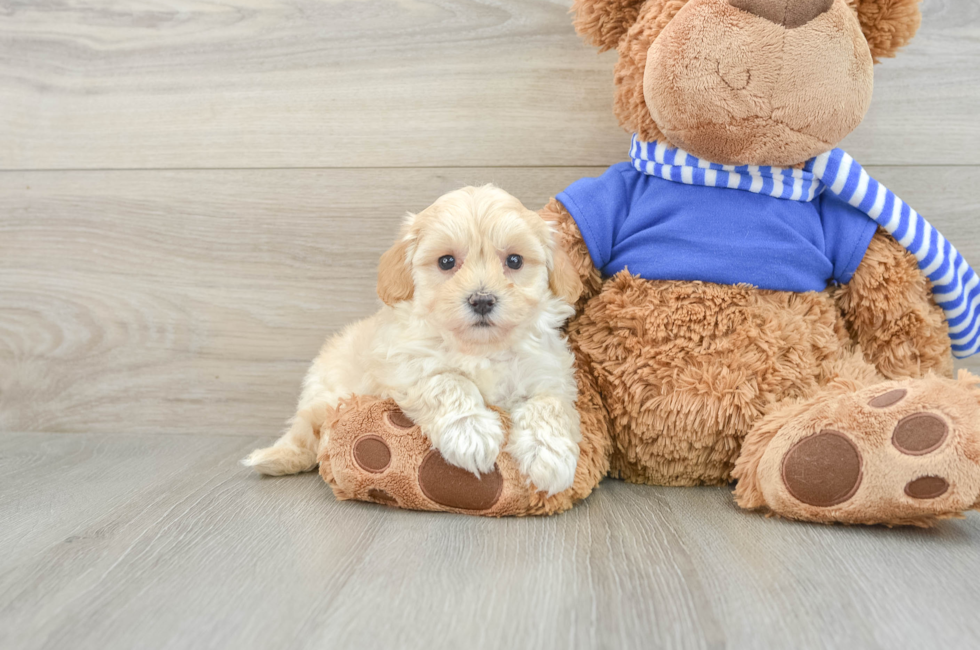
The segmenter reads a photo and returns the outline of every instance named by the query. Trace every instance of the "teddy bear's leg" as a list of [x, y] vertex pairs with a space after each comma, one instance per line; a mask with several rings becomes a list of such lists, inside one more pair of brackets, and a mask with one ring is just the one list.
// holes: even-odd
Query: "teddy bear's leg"
[[889, 379], [920, 377], [930, 372], [946, 376], [952, 376], [951, 344], [943, 312], [933, 301], [930, 282], [922, 273], [915, 258], [889, 234], [880, 228], [872, 240], [862, 262], [849, 283], [836, 291], [835, 298], [852, 339], [859, 344], [867, 361], [874, 365], [882, 376]]
[[747, 436], [733, 474], [738, 480], [735, 494], [738, 505], [749, 509], [766, 508], [781, 516], [805, 521], [926, 526], [980, 505], [980, 379], [962, 370], [957, 380], [930, 374], [922, 378], [888, 381], [880, 377], [869, 379], [864, 360], [855, 355], [840, 377], [810, 399], [784, 405], [762, 419]]
[[[587, 496], [608, 471], [610, 442], [607, 415], [599, 397], [594, 378], [587, 372], [582, 355], [575, 349], [579, 389], [577, 405], [581, 417], [579, 456], [572, 487], [550, 497], [536, 490], [520, 472], [517, 463], [505, 452], [500, 454], [493, 469], [480, 477], [447, 463], [419, 427], [406, 416], [393, 401], [368, 398], [355, 398], [342, 403], [334, 419], [325, 422], [331, 433], [319, 452], [320, 473], [339, 499], [368, 501], [414, 510], [444, 511], [489, 516], [554, 514], [565, 510]], [[509, 419], [503, 414], [504, 426], [509, 429]]]

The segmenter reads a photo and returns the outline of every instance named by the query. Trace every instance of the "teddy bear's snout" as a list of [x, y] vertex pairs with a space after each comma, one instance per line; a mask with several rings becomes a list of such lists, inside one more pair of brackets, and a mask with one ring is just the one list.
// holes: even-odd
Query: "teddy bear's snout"
[[835, 0], [728, 0], [731, 5], [782, 26], [791, 29], [805, 25], [818, 16], [829, 11]]
[[870, 104], [872, 85], [872, 61], [857, 13], [843, 0], [689, 0], [656, 36], [648, 49], [643, 78], [644, 102], [658, 131], [656, 135], [698, 157], [718, 164], [793, 166], [832, 148], [860, 123]]

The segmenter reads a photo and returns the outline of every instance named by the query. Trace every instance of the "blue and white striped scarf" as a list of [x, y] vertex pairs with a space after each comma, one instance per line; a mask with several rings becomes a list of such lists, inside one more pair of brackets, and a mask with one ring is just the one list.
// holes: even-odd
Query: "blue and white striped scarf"
[[735, 189], [767, 195], [780, 199], [809, 202], [822, 192], [828, 190], [867, 215], [882, 227], [915, 256], [924, 274], [932, 281], [934, 298], [946, 314], [954, 357], [964, 358], [977, 353], [980, 343], [980, 279], [955, 248], [930, 224], [906, 203], [872, 177], [850, 156], [841, 149], [836, 149], [811, 159], [800, 169], [765, 166], [732, 166], [707, 162], [683, 151], [657, 142], [642, 142], [634, 134], [630, 154], [634, 168], [642, 173], [685, 184]]

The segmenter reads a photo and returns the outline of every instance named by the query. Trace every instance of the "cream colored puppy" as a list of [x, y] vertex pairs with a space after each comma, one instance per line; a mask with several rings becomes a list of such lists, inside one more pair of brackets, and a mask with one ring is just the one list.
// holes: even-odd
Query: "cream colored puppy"
[[376, 315], [352, 325], [327, 342], [307, 373], [297, 412], [287, 432], [271, 447], [255, 451], [242, 462], [265, 474], [282, 475], [314, 469], [319, 448], [331, 434], [323, 424], [342, 398], [355, 394], [392, 398], [423, 430], [448, 462], [478, 474], [492, 469], [504, 439], [500, 418], [486, 405], [495, 405], [509, 412], [513, 423], [507, 450], [537, 489], [553, 494], [572, 486], [578, 456], [580, 436], [572, 355], [560, 331], [583, 287], [564, 252], [555, 243], [551, 227], [504, 190], [488, 185], [449, 192], [420, 214], [407, 216], [399, 241], [380, 258], [378, 292], [385, 305]]

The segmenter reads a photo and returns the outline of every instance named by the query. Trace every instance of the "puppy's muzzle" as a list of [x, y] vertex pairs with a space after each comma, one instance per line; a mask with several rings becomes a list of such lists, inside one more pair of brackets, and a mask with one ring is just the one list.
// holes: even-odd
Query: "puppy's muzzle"
[[492, 294], [488, 292], [480, 292], [469, 295], [468, 300], [471, 310], [479, 316], [486, 316], [492, 312], [497, 301], [496, 297]]

